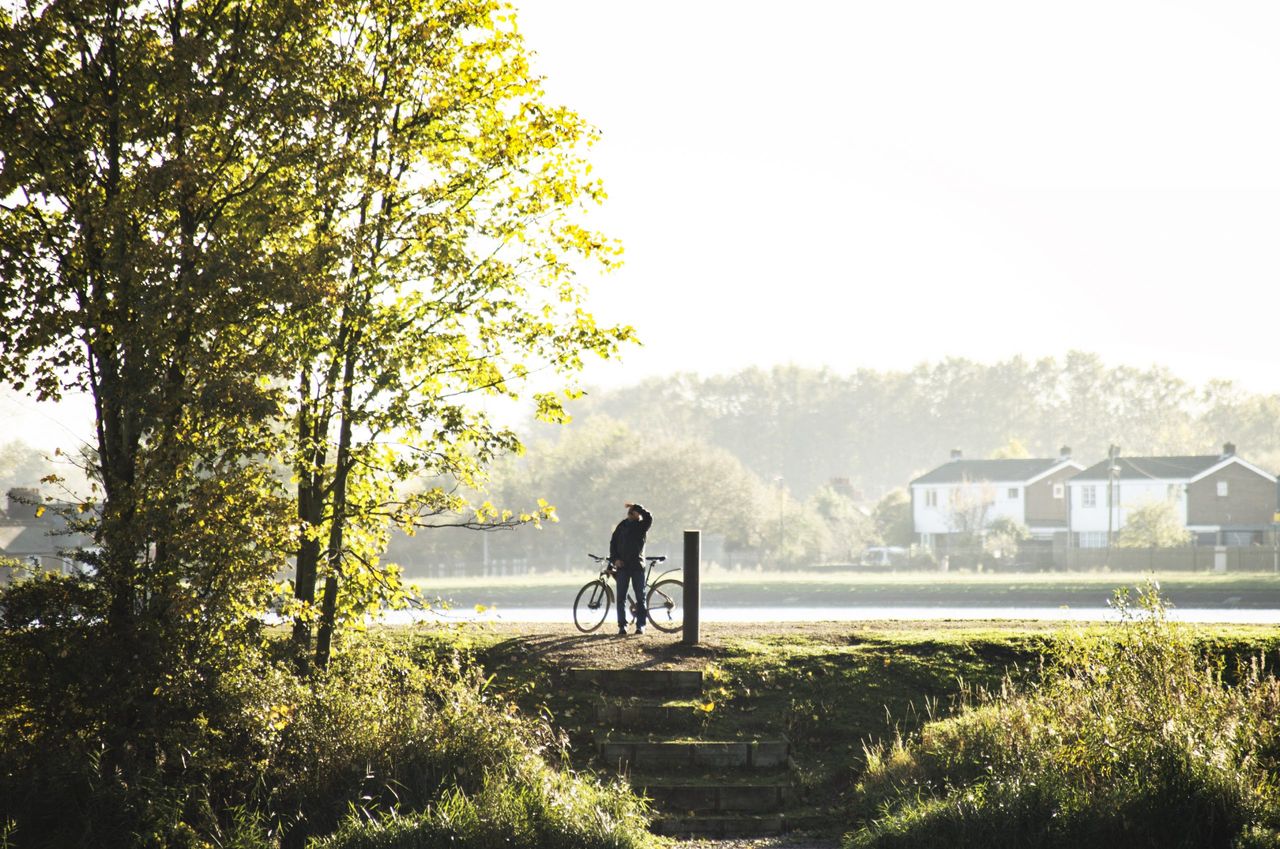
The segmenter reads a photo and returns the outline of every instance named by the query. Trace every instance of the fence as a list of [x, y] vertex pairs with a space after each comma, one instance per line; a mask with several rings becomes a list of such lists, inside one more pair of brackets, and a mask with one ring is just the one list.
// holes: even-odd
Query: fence
[[940, 563], [945, 556], [948, 567], [953, 570], [981, 568], [985, 571], [1093, 571], [1104, 569], [1133, 572], [1210, 572], [1218, 569], [1220, 556], [1226, 572], [1280, 572], [1280, 548], [1269, 545], [1235, 546], [1204, 546], [1198, 545], [1170, 548], [1067, 548], [1032, 542], [1022, 545], [1014, 557], [996, 558], [979, 548], [955, 546], [935, 553]]
[[1280, 572], [1280, 551], [1270, 546], [1187, 546], [1178, 548], [1148, 549], [1119, 548], [1105, 549], [1074, 549], [1058, 552], [1056, 559], [1062, 562], [1064, 568], [1073, 571], [1087, 571], [1106, 567], [1122, 571], [1215, 571], [1220, 554], [1225, 558], [1225, 570], [1229, 572]]

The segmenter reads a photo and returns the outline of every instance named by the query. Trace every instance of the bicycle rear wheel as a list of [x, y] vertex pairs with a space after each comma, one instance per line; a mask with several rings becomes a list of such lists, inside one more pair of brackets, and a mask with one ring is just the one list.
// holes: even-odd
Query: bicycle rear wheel
[[667, 579], [656, 582], [649, 590], [646, 603], [648, 620], [659, 630], [670, 633], [680, 631], [683, 626], [684, 607], [683, 600], [683, 582], [677, 579]]
[[597, 630], [607, 617], [613, 601], [613, 593], [605, 582], [597, 580], [584, 585], [578, 592], [574, 602], [573, 611], [575, 625], [581, 632], [588, 633]]

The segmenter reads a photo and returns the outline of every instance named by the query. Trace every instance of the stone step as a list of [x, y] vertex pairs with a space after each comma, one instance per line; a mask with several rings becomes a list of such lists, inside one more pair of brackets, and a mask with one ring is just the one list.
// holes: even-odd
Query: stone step
[[748, 815], [742, 814], [726, 814], [707, 816], [660, 816], [651, 823], [650, 829], [653, 833], [664, 836], [690, 836], [720, 838], [763, 837], [781, 834], [790, 829], [786, 818], [783, 814]]
[[789, 759], [789, 742], [784, 739], [743, 741], [650, 741], [605, 739], [597, 742], [597, 754], [604, 767], [624, 772], [634, 769], [649, 772], [659, 772], [671, 775], [681, 770], [694, 769], [780, 770], [788, 766]]
[[657, 809], [674, 813], [774, 813], [784, 809], [792, 795], [790, 784], [780, 782], [762, 783], [685, 783], [662, 781], [650, 781], [633, 775], [631, 782], [636, 791], [650, 798]]
[[705, 716], [691, 704], [666, 704], [653, 699], [606, 701], [597, 703], [595, 713], [596, 721], [601, 727], [631, 730], [686, 728], [699, 727]]
[[568, 671], [571, 685], [595, 687], [608, 694], [617, 695], [639, 694], [690, 695], [701, 693], [703, 674], [701, 670], [615, 669], [573, 668]]

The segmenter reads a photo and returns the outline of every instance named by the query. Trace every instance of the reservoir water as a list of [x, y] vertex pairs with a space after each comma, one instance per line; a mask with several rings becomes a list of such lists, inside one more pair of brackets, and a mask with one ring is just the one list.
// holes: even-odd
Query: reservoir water
[[[883, 620], [971, 620], [1112, 621], [1118, 619], [1117, 613], [1108, 607], [990, 607], [968, 606], [874, 606], [820, 607], [796, 606], [792, 607], [702, 607], [701, 614], [702, 622], [801, 622], [828, 621], [851, 622]], [[567, 607], [545, 608], [541, 607], [515, 608], [492, 606], [479, 611], [469, 608], [394, 611], [384, 614], [381, 621], [387, 624], [410, 624], [416, 622], [512, 622], [572, 624], [572, 613]], [[1167, 612], [1169, 620], [1197, 623], [1250, 624], [1280, 624], [1280, 609], [1220, 608], [1170, 608]]]

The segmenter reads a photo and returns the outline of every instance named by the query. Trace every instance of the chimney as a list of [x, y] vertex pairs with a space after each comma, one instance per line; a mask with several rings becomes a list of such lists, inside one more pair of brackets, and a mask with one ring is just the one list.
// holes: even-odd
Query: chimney
[[1236, 452], [1236, 447], [1234, 443], [1230, 442], [1223, 443], [1222, 454], [1223, 458], [1234, 456]]
[[1060, 459], [1066, 460], [1071, 458], [1072, 452], [1070, 446], [1062, 446], [1060, 449]]
[[952, 461], [957, 461], [962, 459], [962, 450], [957, 448], [951, 450], [950, 456]]

